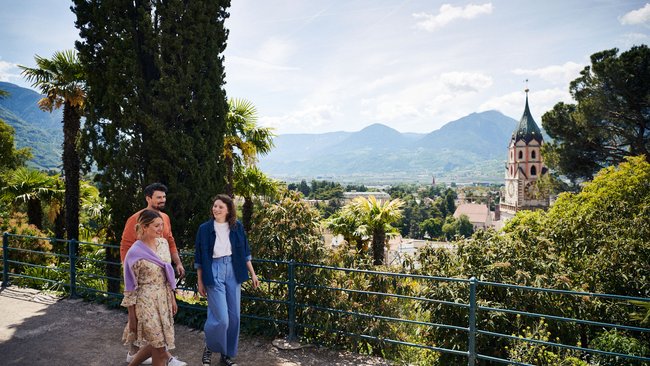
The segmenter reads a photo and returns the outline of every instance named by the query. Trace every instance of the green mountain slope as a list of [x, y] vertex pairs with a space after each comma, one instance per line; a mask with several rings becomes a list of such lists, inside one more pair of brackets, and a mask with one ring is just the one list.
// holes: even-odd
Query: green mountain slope
[[42, 98], [40, 94], [30, 89], [22, 88], [10, 83], [0, 82], [0, 89], [10, 92], [8, 97], [0, 99], [0, 118], [15, 129], [15, 140], [17, 148], [28, 147], [32, 148], [33, 159], [29, 161], [27, 165], [41, 169], [60, 169], [61, 162], [63, 135], [61, 123], [62, 119], [62, 110], [57, 110], [51, 113], [42, 111], [38, 108], [37, 102]]

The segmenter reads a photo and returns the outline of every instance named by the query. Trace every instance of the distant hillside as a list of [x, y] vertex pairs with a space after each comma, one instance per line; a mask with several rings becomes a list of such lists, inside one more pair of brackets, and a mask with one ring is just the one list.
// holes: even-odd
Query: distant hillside
[[501, 181], [508, 143], [517, 121], [496, 111], [489, 111], [480, 113], [473, 113], [458, 120], [447, 123], [441, 128], [428, 134], [402, 133], [381, 124], [373, 124], [357, 132], [338, 132], [323, 134], [289, 134], [276, 137], [275, 142], [276, 148], [260, 159], [260, 168], [271, 176], [286, 180], [309, 179], [328, 179], [375, 182], [384, 181], [431, 181], [432, 176], [438, 180], [459, 181]]
[[437, 149], [459, 149], [469, 152], [486, 156], [490, 158], [505, 157], [507, 148], [512, 132], [516, 127], [517, 121], [496, 111], [489, 111], [480, 113], [473, 113], [460, 119], [450, 122], [446, 124], [438, 130], [428, 134], [418, 141], [416, 146], [426, 148], [434, 147]]
[[18, 148], [29, 146], [32, 150], [33, 158], [28, 164], [40, 169], [57, 169], [61, 164], [61, 160], [63, 136], [61, 121], [62, 121], [62, 110], [56, 110], [51, 113], [40, 110], [37, 103], [43, 96], [30, 89], [23, 88], [10, 83], [0, 82], [0, 89], [7, 91], [10, 95], [0, 99], [0, 118], [15, 129], [15, 141]]

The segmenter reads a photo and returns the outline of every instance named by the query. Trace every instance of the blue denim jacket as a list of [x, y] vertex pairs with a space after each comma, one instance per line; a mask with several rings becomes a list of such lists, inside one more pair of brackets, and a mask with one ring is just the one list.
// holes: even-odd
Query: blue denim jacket
[[[195, 240], [195, 248], [194, 269], [202, 268], [202, 279], [204, 286], [214, 286], [214, 279], [212, 271], [212, 258], [216, 235], [214, 228], [214, 220], [212, 219], [199, 225]], [[246, 263], [252, 259], [249, 243], [244, 230], [243, 226], [240, 221], [237, 221], [233, 229], [231, 226], [229, 237], [231, 243], [232, 255], [232, 261], [235, 277], [238, 283], [242, 283], [249, 279], [249, 275]]]

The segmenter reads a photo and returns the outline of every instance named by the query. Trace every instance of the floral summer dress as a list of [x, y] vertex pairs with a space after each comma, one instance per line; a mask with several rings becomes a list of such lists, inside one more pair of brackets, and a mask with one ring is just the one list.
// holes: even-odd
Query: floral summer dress
[[[135, 305], [136, 316], [138, 320], [136, 333], [130, 331], [127, 323], [122, 338], [125, 345], [133, 344], [139, 348], [150, 344], [156, 348], [165, 347], [172, 350], [175, 346], [172, 306], [172, 292], [166, 279], [164, 269], [146, 260], [140, 260], [132, 267], [138, 285], [135, 291], [125, 291], [121, 305], [125, 307]], [[171, 258], [168, 243], [164, 238], [158, 238], [156, 254], [164, 261], [171, 263]]]

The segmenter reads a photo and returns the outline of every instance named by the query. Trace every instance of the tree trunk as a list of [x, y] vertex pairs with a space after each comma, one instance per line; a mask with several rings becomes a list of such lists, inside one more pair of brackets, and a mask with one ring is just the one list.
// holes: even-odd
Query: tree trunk
[[233, 158], [228, 156], [226, 156], [224, 160], [226, 168], [226, 178], [225, 193], [232, 198], [234, 198], [234, 165]]
[[66, 102], [64, 106], [63, 129], [64, 134], [63, 151], [63, 167], [65, 182], [65, 227], [68, 240], [79, 240], [79, 227], [80, 191], [79, 178], [80, 163], [76, 145], [78, 135], [80, 128], [80, 114], [78, 109]]
[[248, 232], [249, 232], [252, 222], [252, 218], [254, 206], [252, 198], [248, 197], [245, 197], [245, 198], [242, 210], [242, 218], [244, 229]]
[[33, 225], [37, 227], [38, 229], [42, 229], [43, 214], [40, 200], [37, 198], [28, 199], [27, 206], [28, 223]]
[[[65, 209], [61, 209], [63, 210], [57, 214], [54, 221], [54, 234], [55, 238], [60, 239], [65, 239], [65, 215], [64, 213]], [[54, 252], [61, 254], [67, 254], [68, 250], [67, 242], [58, 242], [58, 240], [54, 246]]]
[[[121, 267], [120, 250], [119, 248], [108, 248], [107, 246], [105, 253], [105, 273], [107, 277], [109, 277], [107, 285], [107, 291], [114, 293], [122, 293], [120, 288], [122, 275]], [[115, 231], [120, 224], [114, 223], [108, 230], [106, 235], [108, 242], [112, 242], [116, 241], [119, 246], [119, 239], [116, 239]]]
[[384, 264], [384, 256], [385, 240], [386, 234], [381, 228], [377, 228], [373, 230], [372, 242], [373, 258], [373, 265], [380, 265]]

